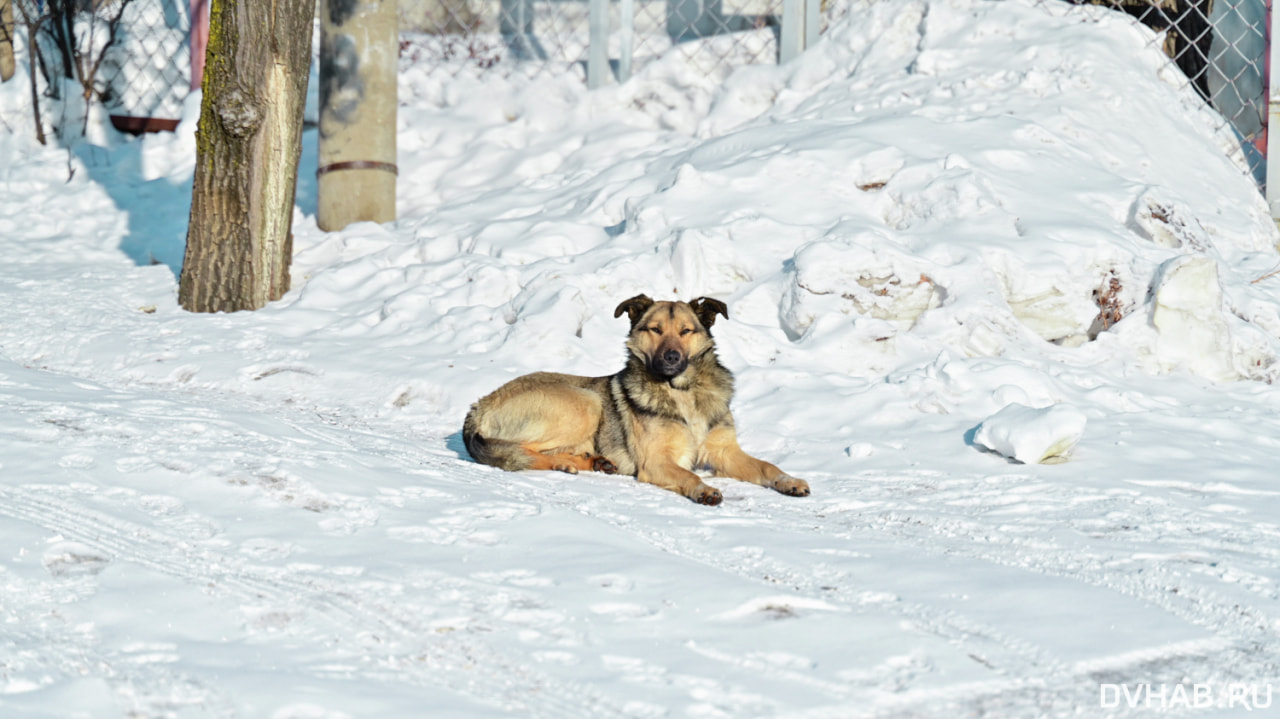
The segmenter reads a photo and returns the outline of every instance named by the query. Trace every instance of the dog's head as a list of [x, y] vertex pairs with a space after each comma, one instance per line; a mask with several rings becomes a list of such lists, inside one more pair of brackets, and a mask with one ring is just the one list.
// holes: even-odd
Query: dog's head
[[691, 360], [711, 350], [715, 344], [709, 332], [717, 313], [728, 318], [727, 306], [719, 300], [703, 297], [687, 302], [655, 301], [645, 295], [639, 295], [621, 303], [615, 310], [615, 317], [627, 314], [631, 322], [631, 329], [627, 345], [632, 354], [644, 361], [647, 371], [656, 378], [672, 379], [682, 374]]

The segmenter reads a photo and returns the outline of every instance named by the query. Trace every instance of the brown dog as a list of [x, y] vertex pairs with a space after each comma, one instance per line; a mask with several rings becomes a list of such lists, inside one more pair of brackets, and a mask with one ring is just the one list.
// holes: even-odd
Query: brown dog
[[464, 421], [463, 438], [468, 451], [477, 461], [507, 470], [552, 469], [572, 473], [587, 470], [635, 475], [638, 479], [681, 494], [701, 504], [720, 504], [722, 493], [703, 482], [693, 469], [706, 467], [716, 474], [758, 484], [792, 496], [808, 496], [809, 486], [767, 462], [748, 456], [739, 446], [729, 405], [733, 392], [733, 375], [718, 362], [709, 330], [718, 314], [728, 317], [726, 304], [706, 297], [687, 302], [654, 301], [643, 294], [620, 303], [614, 317], [627, 313], [631, 321], [626, 368], [609, 377], [588, 377], [542, 372], [521, 376], [474, 403]]

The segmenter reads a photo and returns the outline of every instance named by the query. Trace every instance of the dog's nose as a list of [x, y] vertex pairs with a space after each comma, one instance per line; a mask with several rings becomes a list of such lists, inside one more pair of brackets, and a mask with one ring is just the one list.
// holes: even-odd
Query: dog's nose
[[668, 364], [673, 365], [679, 363], [682, 359], [680, 354], [677, 350], [671, 349], [665, 352], [662, 359]]

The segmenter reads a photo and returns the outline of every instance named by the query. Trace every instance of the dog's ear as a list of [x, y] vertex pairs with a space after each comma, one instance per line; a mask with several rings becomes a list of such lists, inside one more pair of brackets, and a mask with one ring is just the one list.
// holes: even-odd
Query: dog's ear
[[709, 329], [715, 322], [715, 315], [718, 313], [728, 319], [728, 310], [725, 303], [717, 299], [706, 297], [700, 297], [689, 302], [690, 306], [704, 327]]
[[615, 318], [621, 316], [624, 312], [628, 314], [633, 329], [640, 319], [645, 313], [655, 302], [647, 295], [641, 294], [620, 303], [615, 310]]

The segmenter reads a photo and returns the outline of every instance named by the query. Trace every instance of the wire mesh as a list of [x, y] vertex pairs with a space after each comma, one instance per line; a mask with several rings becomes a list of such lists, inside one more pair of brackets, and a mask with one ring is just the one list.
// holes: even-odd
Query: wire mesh
[[106, 51], [101, 72], [104, 92], [104, 103], [110, 114], [128, 117], [178, 119], [181, 115], [183, 101], [189, 92], [190, 62], [189, 40], [190, 18], [186, 0], [132, 0], [125, 9], [115, 43]]
[[[1186, 82], [1223, 117], [1222, 129], [1235, 135], [1249, 168], [1260, 183], [1264, 173], [1268, 0], [1033, 0], [1048, 11], [1089, 21], [1086, 6], [1124, 13], [1151, 30], [1151, 43], [1164, 51]], [[585, 78], [590, 39], [589, 0], [399, 0], [401, 66], [433, 73], [527, 75], [572, 73]], [[777, 62], [783, 0], [609, 0], [609, 62], [620, 76], [674, 53], [715, 78], [742, 64]], [[113, 115], [179, 118], [190, 71], [188, 0], [93, 0], [81, 3], [77, 23], [92, 31], [103, 15], [123, 11], [112, 45], [106, 49], [93, 87]], [[822, 30], [857, 12], [857, 0], [820, 0]], [[58, 4], [52, 0], [17, 0], [18, 6], [36, 14]], [[101, 48], [105, 34], [85, 32], [90, 51]]]
[[[1128, 15], [1151, 31], [1151, 44], [1160, 48], [1179, 72], [1178, 77], [1222, 116], [1221, 131], [1232, 134], [1239, 147], [1241, 159], [1260, 186], [1264, 183], [1267, 104], [1268, 12], [1267, 0], [1064, 0], [1037, 0], [1038, 4], [1052, 12], [1069, 15], [1071, 5], [1098, 6]], [[1089, 20], [1087, 13], [1077, 13], [1083, 22]]]
[[35, 29], [39, 83], [45, 95], [58, 99], [65, 91], [65, 80], [77, 83], [86, 96], [102, 103], [111, 115], [145, 118], [149, 117], [178, 118], [188, 87], [190, 61], [188, 49], [189, 19], [184, 0], [16, 0], [13, 7], [19, 33], [29, 28]]
[[[589, 4], [584, 0], [402, 0], [400, 6], [402, 63], [424, 67], [433, 72], [456, 74], [478, 70], [532, 76], [548, 73], [574, 72], [584, 76], [589, 45]], [[635, 71], [673, 51], [711, 72], [744, 64], [777, 62], [777, 20], [783, 0], [618, 0], [609, 3], [609, 59], [616, 73], [627, 55]]]

